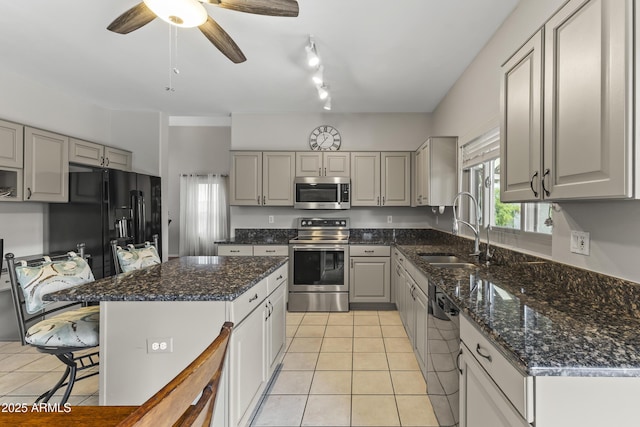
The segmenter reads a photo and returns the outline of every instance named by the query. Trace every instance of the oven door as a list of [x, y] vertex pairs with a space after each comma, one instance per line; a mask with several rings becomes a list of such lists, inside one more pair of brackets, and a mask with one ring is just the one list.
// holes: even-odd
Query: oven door
[[349, 254], [348, 245], [314, 244], [294, 244], [289, 247], [290, 262], [289, 287], [289, 292], [349, 292], [348, 276]]

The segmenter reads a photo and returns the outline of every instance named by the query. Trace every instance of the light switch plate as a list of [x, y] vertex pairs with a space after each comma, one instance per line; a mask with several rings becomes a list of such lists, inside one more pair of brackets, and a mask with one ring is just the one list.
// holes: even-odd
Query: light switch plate
[[590, 255], [590, 233], [582, 231], [575, 231], [571, 230], [570, 252], [585, 255]]

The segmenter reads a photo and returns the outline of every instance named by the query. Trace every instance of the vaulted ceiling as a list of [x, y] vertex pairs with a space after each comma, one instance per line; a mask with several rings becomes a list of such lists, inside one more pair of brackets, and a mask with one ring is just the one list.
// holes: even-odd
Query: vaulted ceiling
[[[170, 43], [170, 25], [159, 19], [125, 36], [105, 29], [113, 19], [136, 4], [138, 0], [87, 1], [83, 0], [23, 0], [2, 2], [0, 6], [0, 66], [46, 85], [110, 109], [162, 111], [173, 116], [216, 116], [239, 112], [321, 112], [323, 106], [310, 79], [312, 71], [307, 67], [305, 49], [309, 35], [313, 35], [325, 68], [325, 78], [332, 95], [332, 112], [431, 112], [516, 5], [519, 0], [298, 0], [300, 11], [298, 18], [269, 17], [237, 12], [206, 4], [207, 11], [237, 43], [247, 58], [246, 63], [234, 64], [224, 56], [195, 28], [178, 30], [175, 44]], [[170, 79], [175, 91], [166, 91]], [[172, 64], [180, 74], [171, 73]], [[170, 49], [175, 61], [170, 63]]]

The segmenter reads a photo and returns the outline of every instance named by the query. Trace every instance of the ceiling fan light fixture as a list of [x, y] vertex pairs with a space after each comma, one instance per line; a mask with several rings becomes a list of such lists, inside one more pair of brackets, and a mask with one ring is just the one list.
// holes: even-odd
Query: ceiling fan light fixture
[[163, 20], [171, 24], [179, 27], [188, 28], [196, 27], [203, 24], [207, 21], [208, 15], [206, 10], [202, 4], [196, 0], [143, 0], [146, 6], [156, 15]]

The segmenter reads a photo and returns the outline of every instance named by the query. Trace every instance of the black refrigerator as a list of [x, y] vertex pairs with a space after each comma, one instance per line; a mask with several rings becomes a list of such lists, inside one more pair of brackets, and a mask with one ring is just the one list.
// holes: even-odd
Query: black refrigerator
[[90, 257], [90, 265], [96, 279], [111, 276], [115, 273], [109, 241], [116, 238], [121, 246], [153, 241], [152, 236], [157, 233], [161, 240], [161, 181], [160, 177], [109, 169], [95, 169], [71, 165], [69, 176], [69, 203], [49, 203], [45, 226], [45, 249], [47, 253], [55, 253], [64, 252], [76, 247], [77, 243], [83, 242], [86, 246], [86, 252]]

